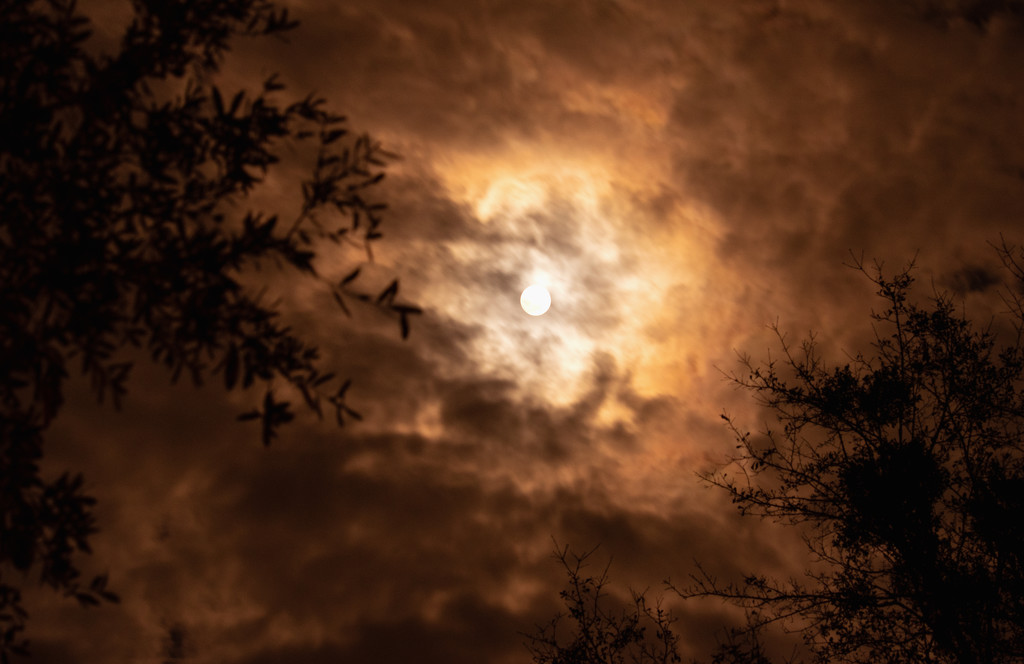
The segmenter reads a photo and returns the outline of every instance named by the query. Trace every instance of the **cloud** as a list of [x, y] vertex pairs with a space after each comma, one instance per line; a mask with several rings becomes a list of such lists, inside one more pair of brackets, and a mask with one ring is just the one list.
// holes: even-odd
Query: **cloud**
[[[80, 617], [41, 596], [43, 623], [73, 620], [92, 637], [94, 656], [107, 659], [155, 651], [168, 624], [181, 623], [200, 661], [248, 662], [288, 653], [318, 656], [365, 653], [375, 642], [384, 657], [413, 634], [433, 662], [480, 656], [481, 649], [518, 645], [517, 632], [545, 619], [558, 583], [557, 569], [549, 560], [553, 540], [590, 546], [599, 542], [625, 564], [621, 579], [644, 583], [643, 568], [667, 575], [670, 561], [714, 549], [716, 540], [698, 536], [713, 517], [701, 509], [655, 515], [623, 463], [649, 445], [639, 435], [669, 417], [670, 403], [636, 394], [609, 356], [597, 362], [591, 390], [564, 407], [552, 407], [517, 393], [513, 383], [491, 378], [437, 379], [412, 347], [377, 339], [397, 361], [393, 371], [362, 387], [377, 394], [379, 409], [365, 431], [341, 432], [305, 424], [265, 450], [232, 417], [216, 390], [156, 389], [158, 372], [143, 371], [148, 386], [125, 415], [102, 422], [103, 442], [89, 454], [99, 428], [90, 421], [91, 406], [75, 400], [55, 433], [64, 441], [54, 451], [54, 463], [68, 462], [85, 469], [103, 506], [103, 530], [96, 540], [96, 559], [112, 566], [113, 585], [125, 596], [123, 604]], [[437, 399], [438, 427], [427, 433], [395, 433], [383, 425], [389, 405], [406, 409], [391, 412], [390, 429], [429, 410]], [[151, 428], [169, 403], [192, 416], [167, 429]], [[35, 636], [44, 653], [62, 648], [60, 634], [45, 629]], [[413, 376], [428, 383], [430, 396], [412, 399], [404, 390]], [[601, 421], [609, 403], [622, 410], [612, 421]], [[496, 636], [467, 638], [500, 625], [505, 629]], [[412, 369], [406, 382], [398, 379], [402, 368]]]
[[[760, 20], [738, 25], [727, 35], [695, 53], [683, 75], [688, 83], [676, 99], [672, 123], [680, 137], [675, 166], [684, 187], [712, 207], [730, 231], [723, 239], [722, 253], [768, 267], [800, 256], [809, 270], [820, 271], [825, 262], [835, 263], [847, 248], [892, 260], [906, 260], [918, 249], [942, 252], [957, 229], [975, 228], [979, 239], [1013, 225], [1021, 212], [1008, 165], [1022, 158], [996, 136], [1005, 136], [1007, 115], [1014, 106], [1001, 69], [1019, 48], [1001, 34], [954, 26], [946, 30], [918, 22], [896, 9], [856, 11], [839, 3], [825, 13], [817, 5], [798, 4], [791, 9], [774, 11]], [[977, 112], [983, 97], [985, 113]]]
[[[278, 280], [293, 325], [315, 339], [340, 375], [352, 376], [351, 403], [365, 419], [341, 430], [307, 419], [291, 427], [271, 449], [261, 449], [254, 431], [232, 421], [251, 397], [167, 385], [161, 370], [141, 368], [123, 414], [97, 410], [77, 384], [51, 439], [50, 469], [82, 468], [100, 501], [100, 532], [90, 564], [108, 570], [125, 603], [85, 613], [33, 591], [33, 636], [40, 661], [115, 661], [156, 656], [169, 623], [184, 624], [199, 662], [343, 661], [528, 661], [516, 632], [551, 618], [562, 576], [550, 557], [553, 541], [611, 557], [616, 594], [685, 577], [697, 558], [727, 577], [751, 570], [800, 571], [802, 549], [770, 525], [739, 518], [717, 492], [704, 490], [695, 474], [727, 459], [733, 443], [717, 417], [726, 408], [755, 430], [766, 414], [722, 377], [743, 350], [758, 357], [776, 341], [763, 325], [776, 320], [794, 336], [819, 328], [830, 351], [862, 347], [872, 298], [870, 284], [840, 263], [854, 253], [900, 265], [918, 252], [921, 278], [989, 303], [998, 273], [986, 242], [1020, 227], [1023, 155], [1019, 140], [1021, 25], [1001, 12], [973, 24], [959, 5], [926, 3], [838, 2], [660, 3], [598, 1], [557, 3], [294, 3], [303, 26], [286, 45], [241, 45], [228, 71], [235, 81], [280, 69], [297, 93], [317, 88], [364, 129], [402, 153], [380, 193], [391, 205], [374, 263], [349, 255], [328, 255], [322, 272], [341, 275], [363, 260], [358, 287], [371, 291], [400, 276], [402, 296], [426, 309], [403, 342], [395, 320], [362, 306], [347, 320], [322, 291], [295, 291], [286, 277]], [[714, 607], [686, 605], [682, 628], [694, 655], [707, 650], [715, 628], [737, 617]], [[550, 314], [534, 319], [519, 310], [518, 293], [533, 280], [547, 281], [554, 301]]]

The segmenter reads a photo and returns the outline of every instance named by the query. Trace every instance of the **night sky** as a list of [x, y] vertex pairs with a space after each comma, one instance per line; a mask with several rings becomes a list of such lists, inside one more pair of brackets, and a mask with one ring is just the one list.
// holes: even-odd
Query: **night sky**
[[[552, 556], [556, 544], [591, 550], [595, 572], [610, 559], [614, 593], [647, 588], [657, 595], [664, 579], [684, 581], [698, 559], [725, 578], [748, 571], [788, 574], [806, 564], [801, 543], [781, 527], [739, 518], [725, 496], [701, 484], [696, 474], [724, 461], [736, 444], [719, 417], [724, 410], [756, 430], [767, 416], [723, 375], [738, 368], [737, 352], [768, 358], [774, 321], [796, 341], [815, 329], [829, 359], [864, 348], [871, 334], [872, 283], [844, 264], [861, 255], [896, 270], [915, 257], [921, 297], [940, 289], [965, 296], [967, 314], [983, 322], [999, 309], [1000, 264], [990, 242], [1024, 240], [1024, 22], [1005, 13], [979, 14], [968, 0], [693, 0], [470, 0], [307, 0], [288, 3], [301, 26], [286, 38], [237, 43], [222, 73], [227, 89], [249, 85], [276, 71], [295, 96], [315, 91], [399, 156], [376, 194], [390, 205], [373, 265], [365, 265], [357, 284], [371, 292], [398, 276], [401, 299], [424, 308], [404, 342], [396, 323], [367, 306], [344, 318], [325, 291], [276, 282], [290, 322], [320, 346], [338, 372], [353, 378], [349, 402], [365, 419], [342, 428], [303, 415], [265, 450], [254, 427], [234, 420], [259, 394], [169, 385], [165, 372], [141, 362], [122, 412], [97, 405], [80, 382], [47, 438], [48, 470], [84, 470], [101, 526], [84, 570], [108, 573], [123, 603], [87, 610], [43, 590], [29, 595], [34, 662], [159, 662], [169, 630], [182, 632], [189, 662], [231, 663], [528, 663], [522, 635], [557, 612], [564, 573]], [[707, 656], [717, 628], [738, 618], [734, 610], [716, 603], [677, 606], [686, 655]], [[270, 207], [298, 200], [285, 148], [283, 166], [256, 198]], [[82, 6], [96, 18], [100, 40], [118, 35], [122, 3], [95, 0]], [[553, 306], [543, 317], [524, 314], [518, 296], [533, 282], [549, 288]], [[324, 274], [345, 274], [361, 260], [357, 254], [327, 251], [318, 264]]]

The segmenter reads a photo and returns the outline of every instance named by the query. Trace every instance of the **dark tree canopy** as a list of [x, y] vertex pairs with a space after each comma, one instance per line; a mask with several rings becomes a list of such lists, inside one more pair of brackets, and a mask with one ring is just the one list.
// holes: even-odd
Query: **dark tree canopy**
[[[757, 437], [737, 429], [740, 453], [734, 464], [705, 477], [727, 491], [741, 511], [802, 528], [815, 564], [804, 581], [781, 582], [753, 574], [741, 584], [720, 585], [704, 574], [687, 593], [728, 598], [771, 621], [794, 617], [815, 657], [827, 662], [1009, 662], [1024, 659], [1024, 535], [1019, 516], [1024, 510], [1024, 355], [1019, 308], [1015, 308], [1016, 335], [1000, 340], [991, 328], [977, 329], [952, 299], [938, 293], [927, 307], [912, 302], [910, 270], [885, 279], [880, 270], [871, 275], [885, 308], [873, 315], [876, 334], [872, 349], [837, 367], [824, 363], [812, 339], [795, 350], [780, 336], [782, 357], [761, 366], [746, 360], [747, 372], [733, 378], [773, 412], [777, 422]], [[1021, 277], [1011, 249], [1002, 253], [1015, 277]]]
[[[0, 655], [22, 651], [25, 618], [18, 587], [30, 575], [87, 605], [114, 599], [103, 576], [85, 583], [74, 563], [75, 552], [86, 552], [95, 526], [80, 474], [67, 474], [51, 481], [40, 476], [44, 433], [62, 407], [64, 385], [73, 370], [86, 375], [97, 398], [120, 406], [134, 357], [144, 351], [176, 380], [183, 375], [197, 383], [218, 375], [228, 390], [265, 383], [262, 406], [241, 417], [261, 422], [263, 443], [270, 444], [279, 426], [294, 418], [289, 402], [276, 398], [271, 381], [294, 388], [317, 415], [328, 404], [340, 422], [358, 415], [344, 404], [347, 383], [322, 368], [318, 348], [282, 323], [277, 309], [254, 290], [261, 264], [330, 288], [343, 311], [349, 298], [366, 300], [398, 318], [404, 337], [416, 308], [396, 303], [397, 281], [375, 298], [351, 290], [355, 273], [333, 285], [318, 276], [315, 261], [322, 243], [348, 243], [365, 250], [378, 238], [382, 206], [365, 195], [381, 178], [386, 153], [366, 136], [350, 134], [345, 121], [314, 96], [288, 101], [275, 75], [254, 90], [222, 90], [216, 73], [233, 39], [279, 35], [295, 25], [286, 12], [266, 0], [132, 0], [132, 16], [118, 48], [106, 54], [93, 47], [89, 20], [77, 12], [73, 0], [2, 0], [0, 12], [0, 226]], [[284, 145], [302, 147], [311, 155], [297, 210], [288, 219], [245, 207], [248, 196], [262, 184]]]
[[[808, 547], [811, 562], [803, 578], [778, 580], [753, 572], [741, 580], [722, 582], [700, 568], [688, 587], [669, 586], [684, 599], [718, 598], [745, 608], [749, 627], [733, 632], [715, 657], [716, 662], [767, 662], [759, 637], [773, 623], [798, 632], [805, 642], [808, 662], [988, 664], [1024, 661], [1024, 357], [1024, 308], [1013, 293], [1024, 280], [1024, 252], [1004, 244], [999, 251], [1016, 285], [1006, 299], [1011, 324], [998, 336], [994, 324], [978, 329], [952, 298], [938, 293], [925, 305], [914, 301], [910, 267], [890, 278], [857, 265], [874, 283], [884, 306], [872, 316], [875, 338], [872, 347], [836, 367], [826, 362], [813, 338], [794, 348], [777, 329], [781, 356], [762, 364], [744, 357], [744, 371], [731, 377], [771, 412], [775, 421], [757, 436], [746, 432], [724, 415], [738, 439], [738, 456], [730, 463], [702, 477], [728, 492], [741, 512], [797, 528]], [[565, 647], [559, 646], [535, 660], [555, 663]], [[580, 624], [596, 624], [593, 608]]]

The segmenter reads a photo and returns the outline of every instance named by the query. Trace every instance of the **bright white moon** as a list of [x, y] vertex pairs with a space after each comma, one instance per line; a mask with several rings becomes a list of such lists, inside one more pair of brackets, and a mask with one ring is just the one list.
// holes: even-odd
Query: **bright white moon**
[[537, 285], [531, 285], [522, 292], [521, 299], [521, 305], [525, 312], [533, 316], [539, 316], [545, 313], [549, 308], [551, 304], [551, 298], [549, 293], [543, 286]]

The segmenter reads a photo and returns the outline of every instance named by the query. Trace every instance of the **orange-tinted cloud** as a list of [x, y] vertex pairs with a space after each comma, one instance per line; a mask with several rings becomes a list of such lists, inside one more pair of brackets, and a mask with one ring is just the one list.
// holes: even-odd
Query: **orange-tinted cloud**
[[[139, 373], [123, 414], [109, 414], [78, 394], [54, 431], [51, 465], [84, 469], [100, 504], [100, 533], [90, 564], [109, 571], [124, 604], [84, 612], [44, 593], [32, 596], [36, 662], [156, 661], [169, 624], [183, 625], [193, 661], [250, 664], [276, 661], [528, 662], [518, 634], [554, 614], [561, 577], [550, 556], [553, 540], [613, 557], [618, 592], [687, 576], [695, 556], [727, 573], [800, 566], [799, 548], [769, 526], [741, 520], [694, 476], [732, 449], [717, 415], [725, 407], [757, 426], [762, 413], [723, 379], [740, 349], [761, 356], [772, 340], [763, 325], [776, 319], [796, 336], [817, 327], [828, 349], [854, 348], [864, 337], [872, 293], [842, 262], [852, 252], [899, 264], [919, 253], [922, 280], [968, 293], [985, 313], [998, 276], [987, 241], [1019, 236], [1024, 205], [1024, 145], [1018, 138], [1022, 98], [1020, 21], [997, 13], [980, 27], [949, 3], [831, 2], [386, 2], [313, 3], [293, 3], [303, 27], [285, 43], [239, 45], [229, 81], [280, 70], [298, 94], [315, 88], [401, 156], [380, 193], [391, 205], [375, 265], [366, 268], [367, 288], [399, 274], [403, 293], [427, 310], [404, 343], [394, 322], [360, 309], [347, 321], [317, 292], [289, 293], [293, 319], [354, 382], [350, 398], [366, 421], [340, 431], [327, 424], [299, 422], [267, 451], [233, 417], [243, 405], [215, 389], [168, 388], [158, 369]], [[704, 608], [686, 613], [688, 648], [705, 652], [724, 613]], [[519, 292], [537, 277], [549, 281], [554, 305], [547, 315], [531, 319], [518, 308]], [[349, 268], [346, 255], [324, 269]]]

